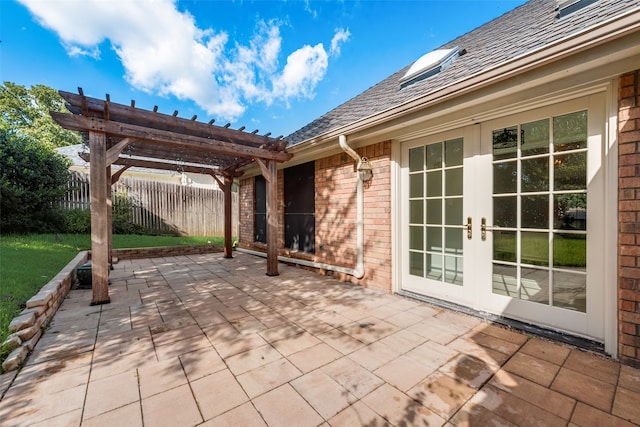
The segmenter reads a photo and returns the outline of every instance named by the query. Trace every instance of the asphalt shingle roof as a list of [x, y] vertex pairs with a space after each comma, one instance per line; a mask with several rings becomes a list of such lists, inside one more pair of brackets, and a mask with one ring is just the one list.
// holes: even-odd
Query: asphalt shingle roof
[[296, 144], [394, 107], [398, 106], [425, 95], [444, 88], [487, 69], [494, 67], [519, 56], [551, 44], [556, 41], [620, 14], [625, 11], [638, 7], [638, 0], [600, 0], [588, 5], [574, 13], [558, 18], [557, 0], [532, 0], [519, 7], [447, 43], [439, 48], [449, 48], [458, 47], [467, 51], [443, 71], [431, 77], [400, 88], [400, 80], [412, 64], [409, 64], [384, 80], [313, 121], [285, 138], [292, 145]]

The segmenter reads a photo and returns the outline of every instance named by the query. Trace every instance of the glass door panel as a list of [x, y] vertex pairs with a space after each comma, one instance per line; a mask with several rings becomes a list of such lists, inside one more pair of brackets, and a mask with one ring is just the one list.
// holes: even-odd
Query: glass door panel
[[410, 271], [420, 276], [455, 285], [463, 285], [463, 250], [462, 246], [463, 226], [462, 222], [463, 212], [463, 138], [455, 138], [409, 149], [408, 153], [409, 165], [410, 198], [409, 202], [410, 208]]
[[581, 312], [586, 311], [586, 228], [587, 114], [585, 110], [569, 114], [492, 130], [493, 198], [494, 217], [493, 272], [492, 292], [513, 298]]
[[403, 282], [403, 289], [442, 297], [461, 292], [465, 284], [465, 250], [467, 231], [464, 194], [472, 178], [466, 174], [465, 163], [470, 157], [467, 152], [469, 142], [464, 131], [444, 134], [440, 137], [427, 138], [411, 142], [403, 152], [403, 162], [409, 189], [403, 188], [407, 198], [407, 244], [404, 248], [407, 275]]

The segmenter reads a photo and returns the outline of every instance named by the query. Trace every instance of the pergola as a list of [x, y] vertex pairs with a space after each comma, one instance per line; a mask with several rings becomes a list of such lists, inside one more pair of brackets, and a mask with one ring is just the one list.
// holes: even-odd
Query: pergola
[[[133, 100], [130, 106], [111, 102], [108, 94], [104, 100], [84, 96], [80, 87], [77, 94], [59, 91], [72, 114], [51, 112], [53, 119], [64, 128], [88, 134], [89, 148], [91, 215], [92, 305], [109, 303], [108, 276], [111, 259], [111, 187], [126, 169], [133, 166], [212, 175], [223, 191], [225, 208], [224, 253], [225, 258], [232, 257], [232, 201], [231, 194], [233, 179], [241, 175], [241, 169], [254, 161], [259, 166], [267, 184], [267, 275], [278, 275], [277, 240], [277, 163], [289, 160], [293, 155], [285, 152], [287, 142], [280, 137], [272, 138], [267, 135], [258, 135], [256, 130], [250, 133], [244, 131], [244, 127], [236, 130], [230, 128], [228, 123], [223, 126], [214, 125], [214, 119], [208, 123], [196, 122], [196, 115], [189, 119], [178, 118], [178, 110], [171, 115], [157, 113], [157, 106], [151, 111], [136, 108]], [[111, 165], [125, 166], [112, 176]]]

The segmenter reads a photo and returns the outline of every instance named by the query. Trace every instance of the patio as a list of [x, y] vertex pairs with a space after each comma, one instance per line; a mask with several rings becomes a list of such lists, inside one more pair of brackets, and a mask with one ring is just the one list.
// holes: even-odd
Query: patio
[[231, 260], [218, 254], [121, 261], [110, 274], [111, 305], [90, 306], [92, 290], [72, 290], [21, 371], [0, 376], [0, 424], [4, 426], [191, 426], [195, 425], [264, 426], [505, 425], [640, 425], [640, 371], [591, 353], [494, 326], [478, 319], [411, 300], [347, 284], [295, 267], [280, 265], [280, 277], [265, 276], [265, 259], [237, 252]]

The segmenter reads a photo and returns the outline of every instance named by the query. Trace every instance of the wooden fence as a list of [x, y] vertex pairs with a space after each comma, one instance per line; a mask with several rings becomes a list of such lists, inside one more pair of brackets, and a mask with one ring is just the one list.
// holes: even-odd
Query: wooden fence
[[[161, 233], [173, 233], [196, 236], [224, 236], [224, 193], [220, 190], [192, 187], [154, 181], [122, 177], [112, 188], [114, 209], [123, 204], [130, 204], [130, 221], [134, 224], [139, 225], [150, 231]], [[74, 171], [68, 185], [69, 190], [61, 205], [64, 209], [90, 209], [89, 175]], [[238, 224], [238, 192], [232, 192], [232, 234], [237, 236]]]

